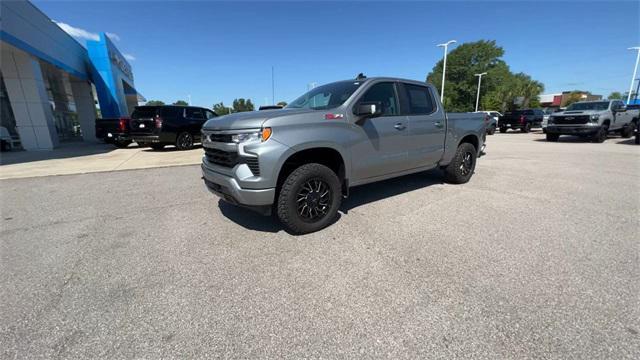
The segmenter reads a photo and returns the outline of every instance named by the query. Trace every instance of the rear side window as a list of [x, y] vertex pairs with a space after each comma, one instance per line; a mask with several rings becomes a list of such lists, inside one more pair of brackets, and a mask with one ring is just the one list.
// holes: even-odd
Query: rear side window
[[409, 109], [408, 108], [409, 114], [415, 115], [432, 114], [435, 110], [434, 102], [429, 89], [425, 87], [409, 84], [404, 84], [408, 101]]
[[205, 119], [205, 117], [203, 109], [197, 108], [187, 108], [186, 111], [186, 115], [188, 118], [195, 119]]
[[162, 117], [166, 119], [175, 119], [179, 117], [180, 109], [180, 108], [175, 107], [172, 106], [168, 107], [163, 107], [161, 111]]
[[132, 119], [148, 119], [153, 118], [156, 116], [158, 108], [156, 107], [136, 107], [133, 112], [131, 116]]

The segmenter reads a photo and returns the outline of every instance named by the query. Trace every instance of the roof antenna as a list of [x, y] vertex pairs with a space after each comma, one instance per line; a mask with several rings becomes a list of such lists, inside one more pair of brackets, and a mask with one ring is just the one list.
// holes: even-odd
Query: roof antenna
[[356, 80], [362, 80], [366, 79], [366, 77], [363, 73], [359, 73], [356, 78]]

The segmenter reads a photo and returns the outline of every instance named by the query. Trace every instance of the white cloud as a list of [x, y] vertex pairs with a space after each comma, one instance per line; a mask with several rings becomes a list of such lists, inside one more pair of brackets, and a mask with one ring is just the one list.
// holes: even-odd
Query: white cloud
[[106, 32], [106, 35], [112, 40], [116, 41], [120, 41], [122, 39], [117, 34], [109, 32]]
[[55, 23], [64, 31], [73, 37], [82, 39], [89, 40], [99, 41], [99, 35], [80, 28], [74, 27], [66, 23], [60, 22], [54, 20], [54, 24]]
[[123, 54], [123, 55], [125, 59], [129, 61], [133, 61], [136, 60], [136, 57], [130, 54], [126, 53]]

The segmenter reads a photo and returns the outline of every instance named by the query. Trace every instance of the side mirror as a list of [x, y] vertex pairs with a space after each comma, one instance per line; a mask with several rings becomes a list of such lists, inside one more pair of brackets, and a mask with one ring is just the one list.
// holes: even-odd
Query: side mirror
[[618, 112], [626, 112], [627, 110], [626, 106], [621, 106], [623, 107], [619, 107], [618, 109], [615, 110]]
[[382, 112], [382, 106], [381, 102], [363, 102], [358, 104], [354, 110], [355, 115], [368, 117], [379, 116]]

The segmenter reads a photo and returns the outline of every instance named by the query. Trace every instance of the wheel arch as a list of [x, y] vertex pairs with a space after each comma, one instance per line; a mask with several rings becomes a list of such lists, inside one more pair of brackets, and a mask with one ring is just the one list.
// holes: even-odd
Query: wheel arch
[[344, 152], [335, 146], [331, 144], [310, 143], [293, 148], [284, 156], [277, 173], [276, 194], [290, 173], [298, 167], [305, 164], [312, 163], [319, 163], [328, 167], [335, 172], [342, 184], [342, 191], [345, 196], [348, 192], [348, 184], [349, 164]]

